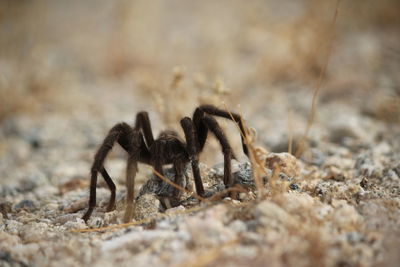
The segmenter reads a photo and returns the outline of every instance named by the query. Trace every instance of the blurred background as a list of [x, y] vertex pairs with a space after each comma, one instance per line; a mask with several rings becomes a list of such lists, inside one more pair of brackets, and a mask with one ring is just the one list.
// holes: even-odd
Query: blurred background
[[[21, 115], [40, 121], [57, 113], [67, 120], [72, 116], [85, 117], [88, 124], [97, 124], [99, 119], [105, 121], [100, 137], [117, 121], [125, 120], [132, 124], [136, 112], [142, 109], [149, 110], [156, 131], [168, 127], [177, 128], [181, 116], [190, 115], [198, 104], [209, 103], [241, 112], [252, 127], [256, 128], [260, 142], [270, 150], [286, 150], [288, 135], [298, 136], [304, 133], [310, 113], [313, 94], [320, 83], [314, 131], [318, 137], [324, 139], [324, 122], [332, 116], [343, 113], [342, 121], [350, 113], [370, 118], [390, 125], [400, 119], [400, 45], [398, 32], [400, 24], [400, 2], [396, 0], [342, 0], [338, 9], [336, 1], [305, 0], [287, 1], [258, 0], [188, 1], [179, 0], [163, 1], [126, 0], [58, 1], [22, 1], [2, 0], [0, 4], [0, 124]], [[322, 135], [317, 129], [322, 122]], [[333, 18], [337, 10], [338, 16], [334, 23]]]

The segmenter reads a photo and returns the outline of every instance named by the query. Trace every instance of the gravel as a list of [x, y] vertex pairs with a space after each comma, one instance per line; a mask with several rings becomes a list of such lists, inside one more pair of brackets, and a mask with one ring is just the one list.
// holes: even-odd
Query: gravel
[[[87, 178], [94, 149], [84, 131], [75, 128], [75, 141], [66, 147], [66, 140], [57, 139], [62, 133], [58, 126], [43, 122], [54, 120], [53, 115], [38, 121], [29, 121], [41, 146], [31, 146], [31, 135], [19, 134], [26, 117], [13, 117], [14, 122], [7, 121], [1, 130], [10, 144], [5, 162], [0, 163], [3, 176], [0, 192], [0, 263], [5, 266], [56, 266], [54, 259], [62, 257], [66, 266], [78, 264], [97, 266], [109, 265], [121, 262], [142, 266], [152, 264], [163, 266], [193, 264], [193, 260], [199, 257], [212, 257], [217, 254], [218, 261], [236, 265], [252, 262], [256, 264], [264, 259], [279, 259], [284, 256], [290, 264], [308, 265], [315, 261], [331, 266], [344, 264], [370, 266], [384, 262], [385, 247], [391, 235], [397, 236], [400, 223], [399, 171], [398, 154], [389, 143], [399, 140], [384, 140], [373, 146], [367, 146], [357, 154], [342, 142], [340, 146], [334, 141], [318, 145], [310, 150], [309, 160], [297, 159], [289, 153], [268, 153], [265, 158], [264, 197], [259, 200], [256, 193], [251, 163], [232, 161], [233, 174], [236, 180], [248, 193], [241, 193], [240, 201], [224, 196], [209, 202], [200, 202], [189, 192], [193, 190], [193, 179], [190, 167], [185, 170], [184, 187], [189, 191], [182, 194], [176, 207], [167, 208], [164, 197], [171, 193], [172, 187], [165, 182], [158, 182], [150, 172], [142, 168], [138, 175], [134, 219], [130, 225], [121, 225], [125, 207], [124, 170], [124, 156], [116, 148], [107, 165], [118, 186], [116, 211], [105, 212], [109, 197], [109, 192], [104, 182], [100, 180], [97, 191], [97, 207], [89, 221], [85, 223], [81, 218], [87, 206], [89, 182]], [[212, 196], [225, 189], [223, 183], [223, 163], [210, 167], [200, 163], [201, 172], [208, 196]], [[69, 127], [77, 127], [81, 118], [68, 118]], [[172, 168], [165, 168], [166, 177], [172, 179], [174, 175]], [[65, 117], [59, 117], [56, 121], [67, 121]], [[96, 231], [80, 232], [92, 229]]]

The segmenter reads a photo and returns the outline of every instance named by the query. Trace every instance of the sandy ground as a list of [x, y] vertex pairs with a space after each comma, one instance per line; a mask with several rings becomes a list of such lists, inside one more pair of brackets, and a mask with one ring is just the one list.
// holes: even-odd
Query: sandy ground
[[[118, 1], [113, 5], [101, 1], [97, 7], [75, 3], [64, 6], [49, 3], [1, 6], [18, 18], [18, 23], [5, 19], [12, 31], [1, 31], [2, 40], [20, 40], [27, 45], [19, 47], [5, 41], [1, 45], [5, 54], [0, 61], [1, 80], [0, 167], [0, 266], [147, 266], [151, 264], [161, 266], [398, 266], [400, 243], [400, 83], [397, 73], [400, 69], [399, 37], [394, 34], [398, 17], [387, 11], [395, 9], [389, 0], [372, 11], [343, 2], [333, 31], [331, 25], [335, 5], [266, 1], [247, 4], [237, 0], [228, 5], [207, 2], [203, 5], [173, 1], [169, 4]], [[179, 118], [192, 115], [196, 106], [205, 103], [239, 112], [255, 131], [255, 146], [262, 148], [262, 190], [257, 192], [253, 179], [254, 167], [241, 151], [240, 134], [233, 123], [220, 119], [239, 160], [232, 163], [234, 175], [245, 190], [237, 201], [223, 195], [200, 202], [190, 192], [183, 194], [179, 207], [165, 209], [158, 188], [152, 187], [153, 178], [150, 167], [141, 164], [136, 180], [136, 200], [135, 219], [124, 225], [126, 153], [116, 144], [105, 165], [117, 185], [117, 210], [106, 213], [109, 192], [104, 181], [98, 181], [97, 207], [87, 224], [81, 218], [87, 207], [90, 168], [96, 151], [109, 129], [118, 122], [133, 124], [136, 111], [145, 110], [149, 112], [155, 134], [167, 128], [179, 129]], [[222, 156], [218, 143], [211, 136], [200, 159], [206, 190], [213, 196], [224, 190]], [[323, 75], [312, 125], [306, 139], [303, 153], [297, 153], [309, 121], [313, 95], [322, 71]], [[186, 169], [187, 190], [194, 191], [191, 169]], [[361, 12], [357, 19], [350, 17], [352, 7]], [[30, 16], [43, 18], [34, 25]], [[77, 20], [70, 24], [69, 15], [74, 15]], [[172, 178], [174, 173], [166, 168], [167, 176]]]

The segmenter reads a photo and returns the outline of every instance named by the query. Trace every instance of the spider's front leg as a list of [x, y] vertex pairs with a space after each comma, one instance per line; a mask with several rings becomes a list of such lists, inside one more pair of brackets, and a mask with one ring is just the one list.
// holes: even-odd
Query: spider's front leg
[[111, 194], [108, 210], [112, 209], [115, 205], [115, 185], [110, 177], [104, 168], [104, 162], [106, 157], [116, 141], [127, 151], [130, 149], [129, 135], [132, 134], [132, 128], [128, 124], [124, 123], [120, 123], [111, 128], [111, 129], [98, 150], [95, 155], [91, 170], [90, 194], [89, 201], [89, 207], [87, 211], [82, 218], [85, 222], [89, 219], [96, 205], [96, 192], [97, 178], [98, 172], [101, 172], [105, 180], [109, 187]]
[[197, 194], [200, 196], [204, 196], [205, 193], [202, 181], [198, 164], [198, 156], [199, 150], [198, 139], [194, 127], [194, 125], [191, 119], [185, 116], [180, 122], [185, 134], [186, 142], [186, 146], [189, 157], [191, 163], [194, 180]]
[[154, 143], [154, 139], [152, 131], [151, 126], [147, 112], [139, 112], [136, 117], [135, 126], [127, 140], [128, 140], [129, 144], [129, 149], [127, 149], [128, 154], [126, 174], [126, 185], [127, 189], [126, 202], [126, 208], [124, 218], [124, 223], [130, 222], [133, 218], [135, 206], [134, 199], [134, 188], [135, 178], [138, 171], [138, 161], [149, 164], [151, 159], [150, 153], [148, 149], [147, 145], [151, 145]]
[[137, 150], [128, 156], [126, 174], [126, 185], [127, 189], [126, 202], [126, 206], [124, 218], [124, 222], [126, 223], [131, 221], [133, 217], [134, 213], [134, 183], [137, 171], [138, 171], [138, 163], [137, 165], [138, 160], [137, 156], [138, 156]]

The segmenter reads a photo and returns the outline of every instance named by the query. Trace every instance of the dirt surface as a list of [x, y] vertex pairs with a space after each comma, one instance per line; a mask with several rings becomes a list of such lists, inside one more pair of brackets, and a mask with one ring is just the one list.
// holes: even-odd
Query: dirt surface
[[[95, 5], [72, 1], [66, 5], [49, 1], [19, 4], [8, 1], [0, 6], [9, 30], [1, 29], [0, 89], [2, 106], [0, 113], [0, 266], [248, 266], [397, 266], [400, 259], [400, 103], [400, 39], [395, 33], [399, 25], [398, 5], [395, 1], [383, 0], [377, 8], [371, 0], [361, 4], [342, 1], [339, 7], [323, 1], [235, 1], [188, 3], [184, 1], [158, 2], [100, 1]], [[177, 207], [168, 208], [159, 192], [171, 190], [167, 184], [157, 184], [148, 165], [140, 165], [135, 188], [135, 219], [124, 225], [126, 153], [116, 144], [105, 165], [117, 186], [117, 206], [115, 211], [106, 212], [110, 192], [101, 178], [97, 188], [97, 207], [87, 224], [81, 218], [87, 208], [89, 192], [89, 174], [94, 154], [111, 127], [122, 120], [132, 125], [137, 111], [149, 111], [155, 135], [167, 128], [179, 129], [179, 118], [192, 115], [196, 106], [205, 103], [241, 113], [253, 135], [262, 165], [257, 167], [241, 152], [240, 133], [233, 123], [219, 118], [239, 159], [232, 162], [234, 176], [241, 189], [238, 201], [224, 195], [222, 153], [217, 141], [211, 136], [200, 158], [202, 178], [209, 198], [199, 201], [193, 193], [193, 177], [189, 166], [185, 171], [186, 188]], [[261, 179], [262, 187], [257, 189], [254, 175]], [[166, 166], [166, 177], [171, 178], [175, 174]], [[313, 94], [317, 102], [313, 111]]]

